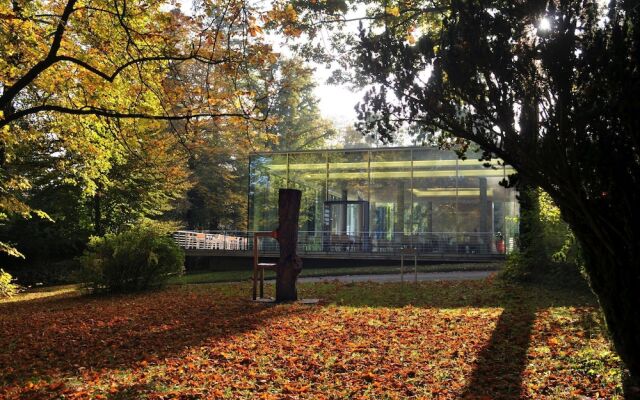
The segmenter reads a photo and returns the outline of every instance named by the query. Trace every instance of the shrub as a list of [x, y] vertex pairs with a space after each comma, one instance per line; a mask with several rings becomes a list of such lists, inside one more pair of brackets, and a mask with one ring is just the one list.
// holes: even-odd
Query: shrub
[[10, 297], [18, 292], [19, 286], [13, 283], [14, 279], [10, 274], [1, 269], [0, 270], [0, 298], [6, 297]]
[[503, 278], [510, 281], [527, 282], [532, 280], [532, 269], [529, 260], [519, 251], [515, 251], [507, 255], [505, 265], [500, 275]]
[[521, 209], [521, 222], [525, 222], [527, 228], [526, 232], [521, 232], [520, 241], [521, 246], [520, 250], [509, 255], [502, 273], [503, 278], [514, 281], [527, 282], [539, 281], [572, 286], [585, 283], [581, 275], [582, 263], [581, 252], [576, 240], [568, 226], [561, 218], [560, 210], [556, 207], [549, 195], [540, 189], [526, 189], [527, 193], [520, 193], [527, 196], [528, 207]]
[[130, 292], [160, 286], [172, 275], [179, 274], [184, 270], [184, 253], [171, 238], [166, 230], [166, 225], [146, 222], [139, 226], [118, 234], [108, 234], [102, 237], [92, 237], [84, 254], [81, 258], [83, 266], [83, 279], [88, 289], [95, 292]]

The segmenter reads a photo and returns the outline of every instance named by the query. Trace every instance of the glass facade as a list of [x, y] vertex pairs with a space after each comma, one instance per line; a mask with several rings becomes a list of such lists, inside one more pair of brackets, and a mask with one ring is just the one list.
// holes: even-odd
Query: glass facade
[[460, 160], [454, 152], [424, 147], [404, 148], [325, 150], [303, 152], [254, 154], [250, 161], [249, 206], [249, 231], [270, 231], [277, 227], [277, 197], [279, 188], [295, 188], [303, 191], [300, 218], [300, 237], [301, 251], [314, 252], [352, 251], [359, 252], [385, 252], [411, 248], [427, 253], [475, 253], [486, 254], [507, 252], [513, 244], [517, 229], [518, 204], [513, 189], [507, 189], [499, 185], [500, 181], [513, 172], [509, 166], [488, 168], [473, 154], [469, 154], [467, 160]]

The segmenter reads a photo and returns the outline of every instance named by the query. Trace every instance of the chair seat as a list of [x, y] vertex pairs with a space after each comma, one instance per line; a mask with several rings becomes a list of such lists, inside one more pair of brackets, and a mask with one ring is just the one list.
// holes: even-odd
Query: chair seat
[[275, 263], [258, 263], [257, 265], [258, 269], [271, 270], [276, 270], [277, 266], [277, 264]]

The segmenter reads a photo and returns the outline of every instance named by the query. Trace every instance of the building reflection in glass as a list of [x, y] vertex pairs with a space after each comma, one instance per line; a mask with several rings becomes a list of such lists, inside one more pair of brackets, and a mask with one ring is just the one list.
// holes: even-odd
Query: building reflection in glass
[[268, 231], [277, 227], [277, 197], [279, 188], [294, 188], [302, 190], [302, 200], [300, 222], [300, 242], [305, 252], [396, 252], [404, 248], [413, 248], [425, 253], [475, 253], [482, 254], [501, 253], [512, 249], [517, 230], [518, 205], [515, 190], [502, 187], [499, 182], [514, 171], [511, 167], [494, 164], [491, 168], [485, 167], [476, 154], [468, 154], [466, 160], [460, 160], [454, 152], [424, 147], [410, 148], [358, 149], [253, 154], [250, 161], [249, 204], [249, 231]]

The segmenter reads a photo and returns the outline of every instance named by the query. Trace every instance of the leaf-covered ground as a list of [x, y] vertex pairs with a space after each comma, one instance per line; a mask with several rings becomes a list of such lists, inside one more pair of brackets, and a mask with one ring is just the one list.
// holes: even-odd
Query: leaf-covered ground
[[527, 287], [511, 286], [489, 280], [462, 282], [427, 282], [420, 284], [351, 284], [325, 283], [300, 286], [301, 296], [322, 298], [320, 305], [267, 305], [248, 302], [249, 287], [245, 284], [183, 286], [152, 293], [110, 297], [73, 297], [67, 293], [60, 298], [36, 299], [0, 304], [0, 399], [96, 398], [111, 399], [148, 398], [336, 399], [349, 398], [398, 399], [412, 398], [439, 399], [519, 399], [621, 398], [621, 365], [605, 337], [595, 302], [589, 295]]

